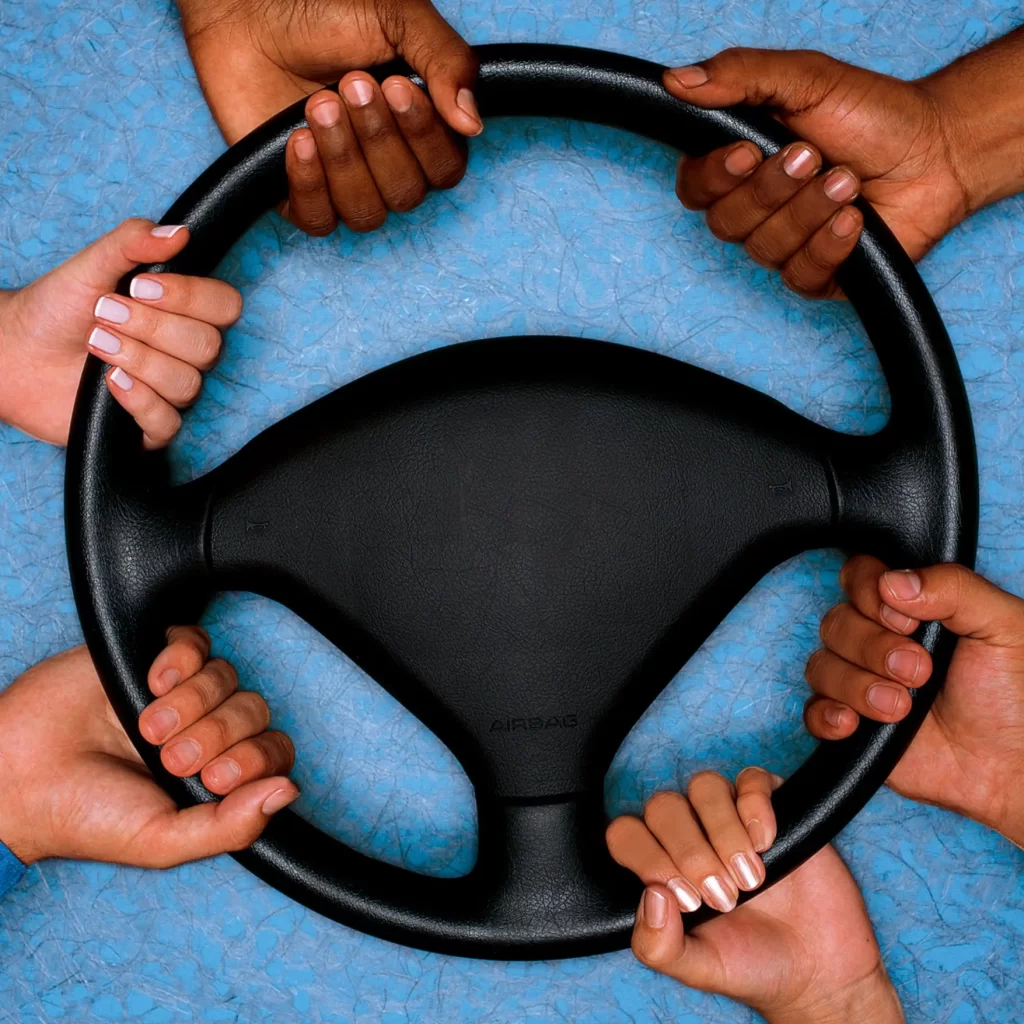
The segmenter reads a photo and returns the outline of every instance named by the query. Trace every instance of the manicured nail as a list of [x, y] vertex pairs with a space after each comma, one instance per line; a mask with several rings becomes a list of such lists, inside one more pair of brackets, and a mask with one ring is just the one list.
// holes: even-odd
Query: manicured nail
[[189, 739], [183, 739], [172, 744], [164, 749], [164, 757], [172, 769], [182, 772], [189, 770], [199, 759], [201, 755], [201, 748], [195, 740]]
[[740, 176], [750, 173], [758, 163], [758, 158], [748, 146], [739, 146], [728, 154], [724, 162], [724, 166], [728, 173], [734, 176]]
[[109, 379], [122, 390], [127, 391], [133, 387], [133, 380], [122, 368], [117, 367], [110, 374]]
[[385, 98], [392, 110], [398, 113], [405, 113], [413, 106], [414, 96], [411, 85], [407, 80], [399, 78], [387, 82], [382, 88]]
[[241, 773], [239, 765], [233, 759], [226, 759], [216, 762], [208, 767], [206, 773], [211, 785], [219, 789], [225, 789], [237, 781]]
[[285, 789], [277, 789], [267, 797], [262, 806], [262, 812], [268, 816], [272, 815], [279, 811], [295, 800], [299, 796], [298, 792]]
[[899, 600], [910, 600], [919, 596], [922, 590], [922, 582], [920, 576], [914, 571], [888, 571], [883, 574], [885, 582], [893, 596]]
[[374, 91], [369, 82], [361, 78], [347, 80], [342, 87], [342, 92], [349, 105], [358, 108], [368, 105], [373, 99]]
[[701, 899], [696, 889], [685, 880], [679, 877], [673, 877], [666, 882], [666, 886], [673, 893], [682, 911], [687, 912], [693, 912], [701, 906]]
[[908, 631], [914, 619], [898, 612], [887, 605], [883, 604], [880, 610], [880, 615], [884, 622], [897, 632], [904, 633]]
[[854, 233], [858, 226], [858, 218], [850, 209], [843, 209], [833, 217], [830, 227], [831, 233], [838, 238], [847, 238]]
[[811, 175], [816, 165], [816, 159], [814, 153], [805, 146], [794, 146], [783, 159], [783, 167], [787, 175], [795, 179], [801, 179]]
[[668, 921], [668, 901], [658, 890], [646, 889], [644, 897], [644, 923], [654, 929], [662, 929]]
[[303, 133], [295, 138], [294, 148], [297, 158], [304, 162], [309, 162], [316, 156], [317, 150], [315, 139], [309, 134]]
[[846, 716], [846, 709], [832, 705], [827, 705], [824, 710], [824, 716], [826, 723], [836, 730], [842, 728], [844, 720]]
[[887, 669], [893, 676], [911, 683], [915, 681], [920, 668], [920, 655], [918, 651], [902, 649], [891, 651], [886, 660]]
[[172, 708], [162, 708], [153, 714], [149, 721], [149, 733], [153, 738], [153, 742], [158, 744], [176, 728], [179, 722], [178, 712]]
[[750, 857], [743, 853], [737, 853], [730, 859], [733, 869], [740, 881], [741, 887], [748, 891], [757, 888], [763, 880], [763, 869], [759, 871]]
[[712, 874], [705, 879], [702, 886], [705, 902], [720, 912], [730, 912], [736, 905], [736, 898], [731, 892], [722, 879]]
[[692, 65], [671, 69], [669, 73], [677, 80], [682, 87], [687, 88], [694, 88], [704, 84], [710, 79], [706, 70], [698, 65]]
[[899, 702], [901, 691], [896, 686], [885, 684], [875, 684], [869, 688], [866, 695], [868, 703], [876, 710], [887, 715], [894, 713]]
[[158, 280], [148, 277], [137, 277], [132, 279], [129, 289], [130, 296], [134, 298], [148, 300], [160, 299], [164, 294], [164, 287]]
[[322, 127], [329, 128], [338, 123], [341, 115], [341, 104], [332, 97], [320, 102], [313, 107], [309, 116]]
[[833, 202], [842, 203], [852, 199], [857, 191], [856, 179], [847, 171], [838, 168], [829, 172], [824, 181], [824, 192]]
[[118, 353], [121, 347], [121, 342], [116, 336], [100, 327], [96, 327], [92, 331], [89, 337], [88, 342], [89, 346], [94, 349], [105, 354], [112, 355]]
[[767, 834], [763, 825], [760, 820], [755, 818], [746, 823], [746, 829], [756, 852], [765, 852], [768, 848]]
[[123, 303], [111, 298], [104, 296], [97, 301], [94, 310], [94, 316], [116, 324], [122, 324], [128, 321], [130, 314], [130, 309]]
[[161, 672], [158, 678], [158, 682], [161, 690], [161, 695], [166, 693], [173, 689], [180, 683], [181, 679], [180, 673], [175, 669], [169, 668]]
[[184, 225], [159, 225], [151, 229], [151, 235], [160, 238], [166, 238], [173, 237], [176, 233], [184, 228]]
[[467, 88], [460, 88], [457, 94], [456, 101], [458, 107], [467, 115], [476, 122], [479, 127], [477, 131], [472, 134], [475, 136], [483, 132], [483, 124], [479, 114], [475, 98], [471, 90]]

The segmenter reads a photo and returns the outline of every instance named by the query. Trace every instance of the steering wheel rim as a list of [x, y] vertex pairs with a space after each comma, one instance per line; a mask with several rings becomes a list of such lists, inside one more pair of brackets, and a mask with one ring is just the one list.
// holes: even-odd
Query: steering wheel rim
[[[604, 813], [599, 785], [536, 798], [507, 788], [502, 799], [479, 804], [480, 850], [476, 868], [461, 879], [433, 879], [373, 860], [326, 836], [288, 810], [278, 814], [258, 841], [235, 857], [258, 876], [314, 910], [371, 934], [428, 950], [487, 958], [526, 959], [587, 955], [627, 947], [640, 884], [610, 862], [603, 844]], [[857, 201], [866, 221], [862, 239], [838, 276], [874, 344], [892, 392], [892, 414], [886, 428], [869, 438], [846, 437], [794, 419], [787, 436], [829, 445], [821, 486], [829, 491], [828, 521], [799, 550], [825, 538], [908, 567], [950, 560], [973, 566], [978, 526], [977, 466], [970, 412], [957, 361], [941, 319], [912, 262], [869, 204]], [[68, 449], [65, 509], [71, 580], [86, 640], [108, 695], [125, 729], [155, 777], [182, 806], [212, 799], [197, 777], [181, 780], [169, 775], [137, 729], [138, 715], [148, 702], [147, 668], [163, 645], [163, 627], [198, 617], [212, 584], [223, 532], [210, 506], [235, 500], [212, 495], [201, 480], [169, 490], [163, 456], [142, 453], [138, 428], [106, 391], [102, 363], [90, 355], [81, 382]], [[479, 47], [478, 104], [485, 115], [567, 116], [626, 128], [698, 155], [739, 138], [751, 139], [769, 156], [794, 139], [787, 129], [761, 111], [737, 108], [709, 112], [674, 99], [661, 87], [662, 66], [630, 57], [562, 46], [510, 44]], [[925, 623], [915, 636], [933, 656], [930, 686], [913, 694], [912, 710], [902, 722], [888, 726], [865, 722], [847, 741], [821, 745], [774, 796], [780, 834], [764, 858], [769, 886], [791, 871], [839, 833], [884, 781], [919, 728], [945, 676], [956, 639], [935, 623]], [[122, 295], [136, 274], [165, 271], [207, 275], [253, 221], [286, 194], [283, 147], [292, 131], [306, 123], [300, 101], [227, 150], [171, 207], [162, 222], [187, 224], [193, 235], [183, 254], [166, 264], [139, 268], [120, 283]], [[424, 355], [447, 373], [487, 374], [512, 359], [507, 340], [455, 346], [491, 346], [442, 365], [435, 353]], [[610, 377], [633, 359], [639, 376], [654, 371], [633, 357], [607, 354]], [[408, 68], [387, 64], [370, 70], [378, 81]], [[715, 914], [704, 906], [686, 918], [690, 928]], [[569, 360], [595, 354], [567, 347], [564, 359]], [[400, 369], [389, 386], [407, 387]], [[700, 377], [712, 391], [722, 378]], [[133, 554], [147, 550], [145, 567]]]

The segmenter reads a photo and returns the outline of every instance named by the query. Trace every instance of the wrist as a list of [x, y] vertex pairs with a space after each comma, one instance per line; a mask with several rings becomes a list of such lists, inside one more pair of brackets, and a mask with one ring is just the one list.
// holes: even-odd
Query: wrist
[[799, 1004], [776, 1010], [760, 1009], [761, 1013], [770, 1024], [904, 1024], [905, 1020], [898, 996], [883, 966], [879, 964], [871, 974], [848, 985], [838, 992], [802, 1000]]

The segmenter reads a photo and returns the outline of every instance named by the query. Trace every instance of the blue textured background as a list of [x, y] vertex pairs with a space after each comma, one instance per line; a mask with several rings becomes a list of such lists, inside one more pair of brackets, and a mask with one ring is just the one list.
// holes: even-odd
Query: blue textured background
[[[370, 237], [309, 240], [275, 216], [264, 217], [225, 263], [221, 274], [244, 292], [247, 306], [175, 449], [180, 477], [203, 472], [284, 413], [374, 368], [435, 345], [500, 334], [557, 332], [618, 340], [670, 353], [761, 388], [816, 420], [852, 431], [874, 430], [886, 415], [887, 391], [854, 316], [841, 305], [808, 304], [786, 294], [775, 279], [714, 240], [672, 197], [673, 154], [660, 146], [603, 128], [537, 119], [491, 123], [473, 148], [465, 183]], [[627, 952], [587, 960], [507, 965], [424, 954], [366, 937], [305, 911], [224, 857], [164, 873], [64, 862], [43, 863], [0, 903], [0, 1021], [406, 1021], [741, 1022], [755, 1015], [730, 1001], [693, 993], [638, 966]], [[40, 1], [0, 4], [0, 287], [24, 284], [130, 214], [156, 215], [224, 147], [201, 98], [172, 6], [161, 0], [124, 6]], [[460, 873], [473, 863], [475, 815], [471, 788], [446, 748], [294, 615], [248, 595], [226, 595], [206, 617], [219, 649], [236, 660], [245, 683], [261, 690], [296, 741], [302, 811], [361, 850], [429, 872]], [[1024, 943], [1024, 854], [973, 824], [883, 791], [842, 835], [838, 844], [863, 887], [886, 959], [912, 1022], [1021, 1021], [1021, 950]], [[477, 0], [441, 6], [472, 41], [556, 41], [604, 47], [680, 64], [734, 44], [816, 48], [905, 78], [929, 71], [1024, 21], [1014, 0], [846, 0], [649, 0]], [[738, 607], [629, 736], [608, 778], [609, 808], [634, 810], [654, 789], [707, 763], [730, 772], [751, 761], [789, 772], [810, 749], [799, 720], [802, 663], [815, 644], [817, 618], [837, 598], [837, 552], [807, 554], [772, 574]], [[978, 434], [983, 494], [980, 568], [1004, 586], [1024, 591], [1021, 514], [1024, 389], [1024, 201], [1016, 199], [984, 212], [945, 241], [921, 266], [950, 328], [966, 376]], [[0, 682], [81, 638], [66, 573], [62, 527], [62, 453], [0, 427]]]

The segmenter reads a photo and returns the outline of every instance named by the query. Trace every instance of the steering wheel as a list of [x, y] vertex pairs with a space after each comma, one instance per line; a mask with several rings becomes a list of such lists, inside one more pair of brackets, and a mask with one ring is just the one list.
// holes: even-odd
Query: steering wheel
[[[877, 350], [891, 393], [892, 417], [880, 433], [860, 438], [822, 428], [751, 388], [655, 353], [581, 338], [507, 338], [464, 343], [417, 355], [356, 380], [270, 427], [207, 476], [171, 487], [166, 458], [143, 451], [138, 428], [107, 392], [100, 360], [89, 357], [77, 398], [67, 459], [66, 527], [73, 590], [89, 648], [120, 720], [154, 776], [183, 805], [215, 799], [198, 780], [171, 777], [137, 730], [137, 717], [150, 700], [146, 675], [171, 623], [196, 621], [212, 592], [250, 590], [282, 602], [323, 633], [444, 740], [475, 784], [479, 821], [478, 861], [463, 878], [430, 878], [362, 855], [285, 810], [237, 860], [267, 882], [316, 911], [371, 934], [433, 951], [506, 960], [586, 955], [627, 947], [641, 885], [611, 861], [604, 844], [603, 776], [628, 729], [737, 601], [770, 568], [805, 549], [833, 545], [867, 551], [901, 567], [974, 559], [978, 520], [977, 468], [970, 412], [958, 365], [943, 323], [912, 262], [871, 207], [860, 201], [866, 230], [839, 278]], [[633, 130], [696, 155], [744, 137], [771, 155], [793, 139], [783, 126], [755, 109], [700, 110], [668, 95], [656, 64], [595, 50], [516, 44], [480, 47], [478, 102], [484, 115], [565, 115]], [[763, 858], [771, 885], [833, 839], [885, 780], [919, 727], [946, 673], [956, 638], [928, 622], [915, 634], [935, 662], [932, 681], [899, 724], [862, 723], [853, 737], [820, 746], [774, 796], [779, 838]], [[163, 222], [188, 224], [192, 241], [175, 260], [135, 271], [208, 275], [254, 219], [285, 196], [284, 149], [289, 134], [305, 123], [300, 101], [226, 151], [173, 205]], [[714, 914], [706, 907], [687, 917], [691, 927]], [[378, 81], [407, 67], [371, 68]]]

